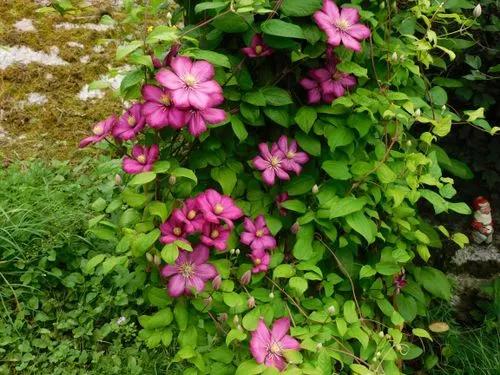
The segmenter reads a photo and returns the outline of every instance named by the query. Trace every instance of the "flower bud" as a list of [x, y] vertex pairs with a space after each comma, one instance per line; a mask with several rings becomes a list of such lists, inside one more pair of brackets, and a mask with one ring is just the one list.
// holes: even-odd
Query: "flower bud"
[[335, 306], [331, 305], [332, 306], [329, 306], [327, 310], [330, 315], [334, 315], [336, 311]]
[[441, 109], [443, 113], [445, 111], [446, 111], [447, 108], [446, 105], [443, 105]]
[[256, 303], [255, 302], [255, 298], [252, 296], [248, 298], [247, 303], [247, 307], [251, 309], [255, 307]]
[[235, 249], [234, 248], [230, 250], [230, 254], [233, 255], [235, 253]]
[[243, 331], [243, 327], [239, 324], [238, 323], [237, 328], [239, 331]]
[[482, 13], [482, 8], [480, 4], [477, 4], [475, 8], [473, 10], [473, 16], [476, 18], [480, 17]]
[[290, 229], [293, 234], [297, 234], [298, 230], [299, 232], [300, 226], [298, 222], [295, 222], [291, 227], [291, 229]]
[[384, 338], [385, 335], [383, 331], [380, 331], [378, 334], [380, 338]]
[[224, 322], [227, 321], [228, 317], [228, 314], [226, 313], [221, 313], [218, 315], [218, 319], [220, 322]]
[[411, 147], [412, 145], [412, 141], [411, 140], [407, 140], [406, 143], [406, 145], [407, 147]]
[[396, 51], [395, 50], [391, 56], [391, 58], [393, 62], [397, 62], [398, 60], [398, 55]]
[[376, 357], [380, 357], [381, 356], [381, 352], [379, 350], [376, 354]]
[[127, 320], [125, 316], [121, 316], [121, 317], [117, 319], [116, 323], [118, 324], [116, 325], [121, 325], [125, 324], [126, 320]]
[[176, 176], [170, 175], [168, 181], [169, 184], [171, 185], [175, 185], [176, 181]]
[[274, 293], [272, 292], [269, 293], [269, 298], [273, 299], [274, 297]]
[[212, 288], [215, 290], [219, 290], [221, 286], [222, 280], [220, 275], [217, 275], [212, 281]]
[[317, 184], [314, 184], [314, 185], [311, 190], [313, 194], [317, 194], [319, 192], [319, 188]]
[[155, 254], [153, 258], [153, 260], [154, 264], [158, 266], [159, 265], [161, 264], [161, 257], [157, 254]]
[[235, 315], [233, 318], [233, 323], [236, 325], [240, 324], [239, 323], [239, 319], [238, 315]]
[[236, 249], [235, 250], [235, 254], [238, 255], [240, 254], [240, 249], [238, 248]]
[[398, 343], [395, 347], [397, 351], [401, 352], [402, 348], [403, 347], [399, 344]]
[[240, 279], [240, 283], [243, 285], [248, 285], [250, 283], [252, 275], [251, 270], [248, 270], [242, 275]]
[[172, 18], [172, 16], [171, 12], [168, 12], [166, 15], [166, 19], [169, 20], [173, 19]]
[[414, 116], [416, 117], [420, 117], [421, 115], [421, 110], [420, 108], [416, 108], [418, 109], [414, 112]]
[[115, 186], [116, 185], [118, 186], [122, 184], [122, 177], [118, 174], [116, 174], [114, 178], [115, 182]]
[[154, 258], [152, 254], [150, 253], [146, 253], [146, 258], [148, 262], [153, 262]]
[[318, 343], [316, 346], [317, 351], [318, 350], [321, 350], [323, 346], [322, 343]]

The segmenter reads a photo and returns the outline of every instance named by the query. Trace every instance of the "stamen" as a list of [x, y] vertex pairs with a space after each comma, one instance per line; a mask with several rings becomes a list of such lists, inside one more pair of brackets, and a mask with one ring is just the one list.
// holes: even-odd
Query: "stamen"
[[93, 129], [93, 133], [98, 136], [102, 135], [104, 132], [103, 126], [101, 125], [95, 125]]
[[261, 54], [263, 50], [263, 46], [259, 45], [257, 45], [254, 50], [257, 55], [260, 55]]
[[139, 155], [136, 160], [140, 163], [143, 164], [146, 162], [146, 156], [144, 155]]
[[177, 236], [180, 236], [182, 233], [182, 229], [179, 227], [174, 227], [173, 230], [173, 234]]
[[190, 210], [187, 215], [187, 217], [189, 220], [193, 220], [194, 219], [196, 215], [196, 211], [192, 210]]
[[224, 206], [223, 208], [222, 204], [218, 203], [214, 206], [214, 210], [215, 214], [220, 215], [224, 210]]

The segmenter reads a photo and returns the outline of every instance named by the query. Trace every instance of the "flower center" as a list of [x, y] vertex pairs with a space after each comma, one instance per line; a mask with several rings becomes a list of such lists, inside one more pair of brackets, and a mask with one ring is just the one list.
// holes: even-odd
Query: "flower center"
[[270, 163], [272, 167], [274, 167], [278, 166], [280, 163], [280, 159], [278, 157], [274, 156], [272, 158], [271, 156]]
[[341, 79], [342, 77], [342, 73], [337, 71], [332, 74], [332, 80], [337, 81]]
[[180, 266], [180, 271], [181, 275], [185, 278], [189, 278], [193, 276], [194, 276], [194, 266], [190, 263], [185, 263]]
[[214, 210], [215, 214], [219, 215], [220, 214], [224, 211], [224, 206], [223, 208], [222, 204], [218, 203], [214, 206]]
[[169, 95], [167, 94], [163, 94], [160, 98], [160, 102], [166, 106], [170, 106], [171, 102], [171, 99]]
[[193, 220], [194, 219], [196, 215], [196, 211], [192, 210], [190, 210], [187, 215], [187, 217], [189, 220]]
[[350, 25], [348, 21], [344, 19], [340, 19], [336, 22], [335, 26], [341, 30], [342, 31], [347, 31], [349, 29]]
[[213, 230], [210, 235], [211, 238], [214, 239], [218, 238], [220, 234], [218, 230]]
[[292, 159], [294, 158], [296, 154], [293, 152], [289, 151], [286, 155], [286, 156], [288, 159]]
[[256, 258], [254, 261], [255, 266], [256, 265], [260, 265], [261, 263], [262, 262], [260, 258]]
[[143, 155], [139, 155], [136, 160], [140, 163], [143, 164], [146, 162], [146, 156], [142, 154]]
[[197, 84], [197, 79], [192, 74], [188, 74], [184, 76], [184, 80], [185, 84], [189, 87], [192, 87]]
[[269, 348], [269, 352], [276, 355], [281, 355], [282, 349], [281, 345], [277, 342], [273, 342], [270, 346]]
[[182, 233], [182, 229], [179, 227], [174, 227], [173, 230], [173, 234], [177, 236], [180, 236]]
[[132, 127], [133, 126], [136, 124], [136, 120], [133, 116], [129, 116], [127, 120], [128, 125]]
[[103, 126], [101, 125], [96, 125], [93, 129], [93, 133], [98, 136], [102, 135], [104, 132]]
[[257, 45], [254, 50], [257, 55], [260, 55], [261, 54], [263, 50], [263, 46], [259, 45]]
[[262, 229], [258, 229], [260, 230], [257, 230], [255, 234], [257, 238], [258, 237], [262, 237], [264, 235], [264, 231]]

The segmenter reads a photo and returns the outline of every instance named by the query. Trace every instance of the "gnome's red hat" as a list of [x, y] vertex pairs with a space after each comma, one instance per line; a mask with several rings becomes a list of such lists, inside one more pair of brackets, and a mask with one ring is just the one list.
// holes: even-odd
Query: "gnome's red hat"
[[486, 198], [482, 196], [479, 196], [475, 198], [473, 202], [473, 208], [477, 210], [478, 209], [479, 209], [481, 205], [487, 204], [489, 203], [487, 199]]

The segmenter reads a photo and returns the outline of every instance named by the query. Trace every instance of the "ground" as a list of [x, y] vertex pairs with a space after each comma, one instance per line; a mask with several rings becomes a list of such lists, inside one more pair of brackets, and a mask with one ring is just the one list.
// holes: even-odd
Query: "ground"
[[97, 79], [103, 78], [116, 88], [120, 77], [113, 77], [114, 52], [116, 47], [113, 39], [119, 31], [115, 26], [100, 24], [107, 13], [119, 17], [119, 8], [113, 7], [114, 0], [94, 0], [80, 11], [62, 15], [43, 5], [48, 3], [44, 0], [2, 0], [0, 4], [0, 99], [0, 160], [9, 161], [20, 159], [39, 158], [74, 159], [83, 154], [77, 147], [79, 140], [89, 133], [91, 125], [112, 113], [120, 111], [122, 106], [119, 98], [109, 88], [102, 91], [88, 91], [88, 84]]

